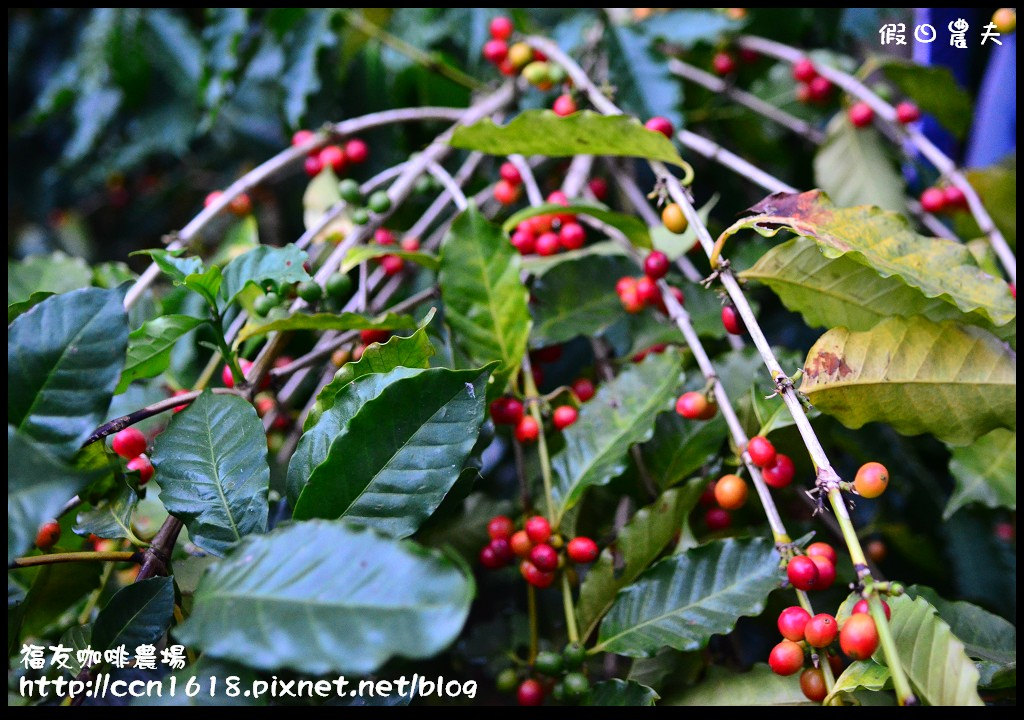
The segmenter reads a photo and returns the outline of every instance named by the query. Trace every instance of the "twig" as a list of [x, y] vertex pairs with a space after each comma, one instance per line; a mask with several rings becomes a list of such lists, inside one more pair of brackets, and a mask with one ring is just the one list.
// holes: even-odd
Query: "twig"
[[83, 552], [54, 553], [16, 558], [9, 566], [9, 570], [53, 564], [79, 562], [141, 562], [143, 553], [136, 551], [87, 551]]
[[677, 135], [683, 145], [751, 180], [772, 192], [786, 192], [795, 193], [797, 190], [708, 139], [687, 130], [681, 130]]
[[579, 196], [586, 186], [589, 177], [592, 171], [594, 160], [594, 156], [588, 155], [577, 155], [572, 160], [561, 185], [564, 194], [570, 199]]
[[544, 204], [544, 197], [540, 190], [535, 177], [529, 164], [522, 155], [513, 154], [508, 156], [509, 161], [516, 167], [520, 174], [527, 194], [528, 201], [531, 206], [535, 206]]

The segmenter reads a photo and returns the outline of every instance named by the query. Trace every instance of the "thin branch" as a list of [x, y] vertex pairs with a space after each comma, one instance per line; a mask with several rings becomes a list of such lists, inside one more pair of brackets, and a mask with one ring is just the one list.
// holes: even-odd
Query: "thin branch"
[[545, 201], [535, 177], [529, 164], [522, 155], [513, 154], [508, 156], [509, 161], [514, 165], [520, 173], [527, 195], [528, 202], [532, 206], [542, 205]]
[[579, 196], [586, 188], [588, 179], [591, 174], [594, 162], [594, 156], [588, 155], [578, 155], [573, 157], [562, 183], [562, 191], [570, 199]]
[[687, 130], [681, 130], [677, 135], [681, 143], [685, 146], [749, 179], [759, 185], [773, 192], [780, 192], [797, 193], [797, 189], [792, 187], [708, 139]]
[[436, 162], [430, 162], [427, 167], [430, 174], [441, 183], [455, 203], [460, 212], [468, 209], [468, 201], [459, 184], [447, 171], [443, 166]]
[[85, 552], [54, 553], [16, 558], [9, 566], [9, 570], [53, 564], [77, 562], [142, 562], [143, 553], [138, 551], [116, 551], [94, 552], [89, 551]]

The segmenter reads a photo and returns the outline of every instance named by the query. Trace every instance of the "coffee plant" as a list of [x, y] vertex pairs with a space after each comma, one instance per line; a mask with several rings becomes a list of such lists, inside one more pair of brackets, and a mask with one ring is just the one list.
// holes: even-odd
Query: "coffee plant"
[[[31, 138], [55, 158], [47, 197], [73, 207], [50, 215], [56, 246], [19, 232], [14, 252], [62, 248], [8, 261], [9, 695], [11, 704], [355, 704], [688, 705], [692, 704], [973, 705], [1015, 703], [1015, 159], [967, 171], [926, 130], [926, 122], [963, 137], [973, 101], [947, 71], [864, 51], [893, 12], [741, 10], [305, 9], [192, 11], [109, 9], [9, 15], [14, 66], [50, 29], [77, 26], [77, 44], [13, 126], [15, 159]], [[377, 683], [413, 676], [430, 680], [370, 696], [333, 690], [338, 676]], [[239, 163], [231, 142], [246, 131], [281, 145], [256, 164]], [[11, 194], [16, 213], [34, 206], [18, 199], [45, 180], [29, 171]], [[1011, 46], [1016, 15], [1000, 8], [993, 21]], [[111, 252], [84, 241], [90, 222], [109, 233]], [[147, 692], [115, 697], [110, 681], [141, 681]], [[188, 222], [170, 208], [192, 202]], [[218, 160], [243, 169], [219, 175]]]

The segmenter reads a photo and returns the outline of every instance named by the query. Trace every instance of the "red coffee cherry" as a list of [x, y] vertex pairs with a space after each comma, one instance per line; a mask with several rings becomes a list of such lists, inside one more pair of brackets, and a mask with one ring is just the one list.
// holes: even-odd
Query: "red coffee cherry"
[[369, 153], [369, 148], [365, 141], [358, 138], [353, 138], [346, 141], [344, 148], [344, 155], [349, 162], [356, 164], [364, 163], [368, 159]]
[[728, 528], [731, 524], [731, 516], [729, 512], [721, 508], [709, 508], [705, 514], [705, 523], [710, 531], [714, 532]]
[[649, 119], [645, 124], [645, 128], [652, 131], [661, 133], [670, 139], [671, 139], [674, 133], [674, 127], [668, 119], [660, 116], [656, 116]]
[[514, 532], [515, 526], [512, 520], [506, 516], [500, 515], [492, 518], [489, 522], [487, 528], [489, 536], [493, 539], [500, 538], [509, 539]]
[[490, 406], [490, 413], [495, 424], [513, 425], [517, 425], [523, 417], [523, 404], [518, 400], [511, 397], [500, 397], [493, 401]]
[[762, 476], [768, 486], [779, 489], [786, 487], [791, 483], [795, 475], [795, 467], [791, 459], [786, 454], [778, 453], [773, 464], [766, 467], [762, 470]]
[[546, 543], [541, 543], [534, 546], [531, 550], [529, 556], [529, 560], [536, 568], [542, 572], [552, 572], [556, 570], [558, 566], [558, 554], [552, 546]]
[[816, 564], [811, 557], [801, 555], [792, 558], [789, 562], [787, 568], [787, 576], [790, 582], [795, 588], [806, 591], [816, 588], [819, 577], [819, 572]]
[[879, 637], [874, 621], [869, 614], [859, 613], [850, 616], [843, 625], [839, 635], [841, 648], [846, 655], [854, 660], [861, 660], [869, 658], [878, 647]]
[[514, 186], [518, 186], [522, 184], [522, 178], [519, 170], [513, 162], [503, 162], [499, 169], [499, 174], [502, 179]]
[[140, 485], [146, 484], [152, 477], [154, 473], [154, 469], [148, 457], [144, 453], [128, 461], [126, 465], [127, 470], [133, 472], [138, 472], [140, 477]]
[[590, 538], [581, 536], [571, 539], [567, 546], [567, 556], [575, 563], [584, 564], [593, 562], [597, 557], [599, 553], [599, 549], [596, 543]]
[[482, 56], [489, 62], [496, 65], [500, 65], [508, 57], [508, 45], [504, 40], [496, 39], [491, 39], [485, 43], [482, 49]]
[[736, 68], [736, 63], [733, 56], [725, 52], [717, 52], [712, 59], [712, 67], [715, 73], [721, 76], [732, 74]]
[[838, 634], [838, 626], [835, 617], [826, 613], [819, 613], [808, 621], [805, 628], [805, 638], [810, 646], [817, 648], [822, 648], [826, 647], [834, 641]]
[[801, 690], [808, 699], [814, 702], [821, 702], [828, 696], [827, 688], [821, 668], [808, 668], [801, 674], [800, 681]]
[[[184, 389], [180, 389], [172, 393], [171, 397], [175, 397], [189, 394], [190, 391]], [[188, 404], [181, 405], [173, 407], [173, 412], [176, 413], [180, 412], [188, 407]]]
[[315, 177], [322, 171], [323, 165], [318, 156], [310, 155], [304, 161], [304, 170], [308, 177]]
[[494, 185], [493, 194], [494, 198], [500, 203], [504, 205], [510, 205], [516, 202], [519, 197], [519, 188], [504, 180], [500, 180]]
[[537, 253], [542, 256], [549, 256], [557, 253], [561, 247], [559, 236], [553, 232], [545, 232], [538, 237], [535, 242], [535, 249]]
[[505, 16], [494, 17], [489, 26], [489, 31], [492, 38], [502, 40], [507, 40], [511, 35], [514, 29], [514, 25], [511, 19]]
[[777, 674], [785, 676], [792, 675], [803, 667], [804, 659], [804, 652], [800, 645], [793, 641], [787, 639], [781, 641], [771, 650], [768, 661], [770, 668]]
[[827, 543], [821, 542], [815, 542], [808, 546], [805, 553], [809, 556], [821, 556], [827, 558], [834, 566], [837, 562], [837, 554], [834, 548]]
[[520, 684], [517, 693], [517, 699], [520, 706], [539, 706], [543, 704], [545, 693], [543, 686], [540, 682], [534, 679], [527, 679]]
[[314, 137], [315, 133], [307, 129], [300, 129], [293, 134], [291, 142], [292, 146], [297, 146], [302, 145], [309, 141]]
[[663, 253], [659, 251], [653, 251], [644, 259], [644, 272], [647, 277], [653, 280], [657, 280], [665, 276], [668, 272], [670, 268], [670, 262], [667, 256]]
[[563, 116], [574, 114], [578, 110], [577, 105], [571, 94], [566, 93], [559, 96], [555, 99], [552, 108], [556, 115]]
[[[852, 611], [852, 615], [861, 614], [870, 614], [868, 600], [863, 599], [854, 604]], [[887, 620], [891, 620], [891, 608], [883, 599], [882, 602], [883, 609]]]
[[873, 110], [867, 103], [861, 102], [857, 102], [848, 110], [848, 117], [851, 123], [857, 128], [864, 128], [872, 124], [874, 114]]
[[559, 430], [563, 430], [575, 423], [578, 417], [578, 411], [574, 407], [566, 405], [567, 406], [561, 406], [555, 409], [553, 415], [553, 424]]
[[661, 300], [660, 292], [655, 281], [645, 275], [636, 279], [636, 288], [639, 299], [645, 306], [657, 304]]
[[404, 259], [395, 255], [386, 255], [381, 257], [381, 266], [386, 276], [393, 276], [402, 272], [404, 268]]
[[920, 109], [914, 104], [910, 102], [901, 102], [896, 107], [896, 113], [898, 122], [905, 125], [919, 120], [921, 116]]
[[505, 563], [497, 556], [492, 548], [489, 545], [482, 548], [479, 554], [479, 558], [481, 565], [488, 569], [498, 569], [504, 566]]
[[834, 583], [836, 576], [835, 566], [827, 557], [820, 555], [811, 555], [809, 556], [816, 566], [818, 570], [818, 580], [815, 586], [815, 590], [826, 590]]
[[510, 539], [510, 547], [516, 557], [527, 558], [533, 545], [524, 529], [514, 532]]
[[944, 202], [945, 207], [949, 209], [960, 210], [964, 210], [968, 209], [968, 205], [966, 197], [963, 191], [958, 187], [950, 185], [943, 188]]
[[821, 76], [817, 76], [810, 80], [807, 86], [810, 98], [814, 102], [823, 103], [828, 100], [832, 92], [832, 85], [829, 80]]
[[132, 427], [128, 427], [116, 434], [113, 439], [112, 443], [112, 447], [115, 453], [126, 459], [131, 459], [138, 456], [145, 451], [148, 443], [144, 434], [136, 428]]
[[539, 436], [539, 426], [532, 416], [526, 415], [517, 424], [514, 432], [515, 436], [520, 443], [531, 443], [536, 441]]
[[782, 611], [779, 616], [777, 622], [778, 629], [784, 638], [796, 642], [803, 640], [806, 626], [812, 616], [803, 608], [799, 606], [790, 606]]
[[344, 169], [346, 165], [346, 159], [344, 151], [339, 145], [328, 145], [321, 150], [318, 156], [319, 161], [324, 168], [331, 167], [336, 174], [340, 174]]
[[61, 528], [57, 520], [54, 519], [46, 522], [39, 527], [35, 541], [35, 546], [41, 550], [47, 550], [54, 546], [59, 540], [61, 533]]
[[525, 521], [524, 528], [528, 537], [533, 544], [546, 543], [551, 536], [552, 531], [549, 523], [547, 519], [541, 516], [532, 516]]
[[535, 249], [535, 239], [531, 231], [523, 229], [517, 229], [512, 235], [509, 242], [518, 250], [520, 254], [525, 255], [534, 253]]
[[559, 232], [559, 240], [562, 247], [567, 250], [574, 250], [582, 248], [585, 244], [586, 234], [585, 230], [579, 223], [573, 222], [567, 222], [562, 225]]
[[793, 78], [798, 82], [809, 83], [818, 76], [817, 71], [812, 61], [807, 58], [802, 58], [793, 64], [792, 73]]
[[707, 420], [713, 418], [717, 411], [717, 405], [709, 401], [703, 392], [691, 391], [683, 394], [677, 400], [675, 408], [677, 413], [686, 419], [695, 420]]
[[938, 213], [945, 209], [946, 205], [945, 195], [942, 189], [933, 187], [925, 190], [920, 197], [920, 204], [925, 211], [931, 213]]
[[740, 335], [744, 333], [744, 326], [736, 308], [730, 304], [722, 306], [721, 317], [723, 325], [729, 334]]
[[776, 456], [776, 451], [772, 443], [766, 438], [762, 436], [755, 436], [750, 439], [747, 446], [747, 451], [754, 465], [763, 468], [771, 465], [775, 462]]
[[572, 387], [574, 393], [581, 402], [587, 402], [595, 395], [595, 386], [591, 380], [584, 378], [580, 378], [573, 382]]
[[549, 587], [553, 583], [555, 576], [555, 572], [544, 572], [540, 570], [528, 560], [523, 560], [520, 565], [520, 571], [525, 580], [530, 584], [541, 589]]
[[389, 330], [377, 329], [369, 329], [360, 331], [361, 342], [365, 345], [369, 345], [373, 343], [384, 343], [389, 339], [391, 334]]
[[608, 183], [604, 178], [599, 177], [589, 180], [588, 185], [590, 191], [598, 201], [604, 201], [608, 195]]

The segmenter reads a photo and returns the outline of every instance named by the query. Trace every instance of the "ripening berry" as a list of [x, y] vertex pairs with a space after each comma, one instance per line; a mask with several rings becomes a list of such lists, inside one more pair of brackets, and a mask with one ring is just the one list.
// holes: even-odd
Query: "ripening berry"
[[547, 519], [541, 516], [532, 516], [525, 521], [524, 528], [529, 538], [532, 543], [546, 543], [551, 536], [552, 531], [549, 523]]
[[509, 46], [507, 61], [516, 69], [522, 68], [532, 61], [534, 55], [534, 51], [530, 46], [523, 42], [519, 42]]
[[57, 520], [54, 519], [46, 522], [39, 527], [35, 540], [35, 546], [41, 550], [47, 550], [54, 546], [59, 540], [61, 533], [61, 528]]
[[633, 314], [641, 312], [644, 308], [644, 303], [638, 292], [636, 280], [630, 277], [631, 282], [621, 287], [617, 287], [618, 295], [621, 303], [626, 312]]
[[829, 560], [834, 566], [837, 562], [837, 554], [834, 548], [827, 543], [821, 542], [815, 542], [808, 546], [805, 553], [809, 556], [821, 556]]
[[822, 103], [828, 100], [832, 92], [832, 83], [827, 79], [821, 76], [817, 76], [808, 82], [807, 86], [810, 99], [814, 102]]
[[717, 412], [717, 405], [709, 400], [704, 393], [696, 391], [691, 391], [683, 394], [677, 400], [675, 408], [676, 412], [683, 417], [690, 420], [708, 420], [714, 417]]
[[492, 548], [489, 545], [482, 548], [479, 554], [479, 558], [481, 565], [488, 569], [497, 569], [502, 567], [505, 563], [497, 556]]
[[557, 253], [561, 247], [559, 236], [553, 232], [547, 232], [540, 235], [535, 242], [535, 249], [536, 253], [542, 256], [550, 256]]
[[952, 185], [948, 185], [943, 189], [944, 205], [947, 210], [964, 210], [968, 209], [968, 205], [966, 196], [960, 188]]
[[524, 530], [520, 530], [513, 533], [510, 539], [510, 548], [517, 557], [524, 558], [528, 557], [533, 544]]
[[663, 253], [659, 251], [653, 251], [644, 259], [644, 271], [645, 275], [653, 280], [657, 280], [662, 278], [668, 273], [670, 266], [670, 262], [667, 256]]
[[737, 310], [733, 305], [729, 304], [722, 307], [721, 316], [723, 325], [727, 332], [734, 335], [741, 335], [744, 331], [744, 326]]
[[304, 144], [313, 139], [315, 133], [306, 129], [300, 129], [293, 134], [291, 142], [292, 146], [299, 146]]
[[360, 336], [361, 342], [365, 345], [369, 345], [373, 343], [385, 343], [390, 337], [391, 331], [384, 329], [368, 329], [360, 331]]
[[826, 647], [833, 642], [838, 634], [838, 626], [835, 617], [826, 613], [819, 613], [808, 621], [805, 628], [805, 638], [810, 646], [817, 648], [822, 648]]
[[901, 102], [896, 107], [896, 114], [898, 122], [905, 125], [919, 120], [921, 116], [920, 109], [914, 104], [910, 102]]
[[1002, 34], [1007, 34], [1015, 32], [1016, 22], [1016, 16], [1014, 8], [999, 8], [992, 16], [991, 21], [996, 27], [997, 31]]
[[780, 489], [789, 485], [792, 481], [795, 475], [795, 467], [790, 457], [784, 454], [778, 453], [773, 464], [766, 467], [762, 470], [762, 476], [766, 484], [773, 488]]
[[[865, 599], [860, 599], [853, 607], [851, 613], [853, 615], [861, 613], [870, 614], [869, 605], [868, 601]], [[883, 599], [882, 604], [887, 621], [891, 619], [891, 608]]]
[[815, 586], [815, 590], [826, 590], [834, 583], [836, 576], [836, 572], [835, 565], [826, 557], [822, 555], [808, 555], [816, 566], [818, 570], [818, 580]]
[[662, 222], [669, 231], [676, 234], [681, 234], [685, 232], [688, 226], [688, 221], [681, 207], [675, 203], [669, 203], [663, 208], [661, 216]]
[[369, 155], [369, 149], [367, 143], [361, 139], [357, 138], [353, 138], [346, 141], [344, 148], [344, 154], [348, 162], [359, 164], [366, 162]]
[[795, 95], [797, 101], [802, 104], [809, 104], [812, 99], [812, 93], [809, 85], [801, 83], [796, 86]]
[[[222, 381], [225, 387], [232, 388], [235, 386], [235, 379], [229, 364], [222, 367]], [[251, 361], [244, 359], [239, 359], [238, 363], [243, 375], [247, 375], [252, 365]]]
[[566, 93], [561, 95], [556, 98], [553, 104], [552, 109], [556, 114], [563, 117], [573, 114], [578, 110], [576, 102], [570, 94]]
[[548, 73], [548, 63], [536, 59], [524, 67], [522, 71], [522, 76], [531, 84], [543, 90], [546, 86], [550, 86], [550, 79]]
[[336, 174], [340, 174], [344, 169], [346, 165], [346, 157], [343, 149], [337, 145], [329, 145], [320, 150], [318, 158], [323, 168], [331, 167]]
[[813, 702], [821, 702], [826, 698], [828, 693], [827, 688], [821, 668], [808, 668], [801, 674], [800, 681], [800, 686], [803, 693], [807, 698]]
[[504, 205], [510, 205], [516, 202], [519, 198], [520, 191], [518, 187], [502, 179], [495, 183], [493, 191], [494, 198], [500, 203]]
[[843, 625], [839, 633], [840, 647], [847, 656], [854, 660], [863, 660], [868, 658], [874, 653], [878, 646], [879, 640], [878, 632], [873, 619], [869, 614], [859, 613], [850, 616]]
[[509, 242], [515, 247], [520, 254], [525, 255], [534, 253], [535, 249], [535, 239], [532, 233], [524, 229], [517, 229], [512, 235]]
[[583, 227], [577, 222], [566, 222], [561, 227], [559, 231], [559, 240], [562, 247], [567, 250], [577, 250], [584, 246], [586, 237], [586, 233]]
[[792, 640], [784, 639], [771, 650], [768, 661], [770, 668], [777, 674], [785, 676], [792, 675], [802, 668], [804, 663], [804, 652], [801, 646]]
[[931, 213], [937, 213], [942, 211], [945, 207], [945, 194], [941, 188], [932, 187], [925, 190], [920, 197], [920, 204], [925, 211]]
[[539, 435], [539, 425], [533, 417], [527, 415], [522, 418], [516, 426], [514, 433], [517, 440], [521, 443], [531, 443], [536, 441]]
[[646, 306], [655, 305], [661, 300], [660, 292], [655, 281], [645, 275], [636, 279], [636, 289], [639, 300]]
[[515, 526], [512, 520], [506, 516], [500, 515], [492, 518], [488, 523], [487, 530], [491, 539], [500, 538], [509, 539], [515, 530]]
[[126, 467], [129, 472], [138, 472], [140, 477], [140, 485], [144, 485], [150, 480], [154, 473], [154, 469], [151, 462], [145, 454], [141, 454], [127, 462]]
[[530, 552], [529, 557], [530, 562], [541, 572], [552, 572], [556, 570], [558, 566], [558, 553], [551, 545], [541, 542], [533, 547]]
[[729, 512], [721, 508], [709, 508], [705, 514], [705, 523], [709, 530], [714, 532], [728, 528], [731, 524], [731, 516]]
[[874, 113], [871, 107], [866, 102], [857, 102], [848, 110], [848, 117], [851, 123], [857, 128], [863, 128], [869, 126], [872, 122]]
[[543, 704], [545, 692], [541, 683], [534, 679], [528, 679], [522, 682], [517, 691], [517, 696], [518, 704], [522, 706], [539, 706]]
[[886, 489], [889, 479], [889, 475], [885, 466], [877, 462], [869, 462], [860, 467], [855, 477], [854, 488], [860, 495], [866, 498], [875, 498], [881, 495]]
[[493, 64], [498, 65], [505, 61], [508, 55], [508, 45], [504, 40], [496, 39], [491, 39], [484, 44], [482, 51], [482, 55], [484, 59]]
[[489, 31], [492, 38], [503, 40], [507, 40], [511, 35], [514, 29], [514, 25], [511, 19], [505, 16], [499, 16], [492, 19], [489, 27]]
[[314, 177], [318, 175], [323, 170], [323, 165], [318, 156], [312, 155], [304, 159], [304, 170], [307, 176]]
[[404, 251], [411, 252], [416, 252], [420, 250], [420, 239], [414, 236], [406, 236], [399, 242], [400, 246]]
[[787, 576], [791, 584], [796, 588], [802, 590], [810, 590], [817, 587], [819, 572], [816, 563], [809, 557], [801, 555], [792, 558], [789, 562], [787, 568]]
[[589, 537], [580, 536], [570, 540], [567, 546], [567, 555], [572, 562], [580, 564], [585, 564], [593, 562], [597, 557], [599, 553], [599, 549], [596, 543]]
[[717, 52], [712, 59], [712, 67], [715, 73], [720, 76], [725, 76], [733, 73], [736, 68], [736, 64], [735, 60], [731, 54], [724, 52]]
[[761, 468], [769, 466], [775, 462], [776, 456], [776, 451], [772, 443], [766, 438], [762, 436], [757, 436], [750, 438], [747, 447], [747, 451], [753, 464]]
[[656, 116], [649, 119], [644, 125], [646, 129], [660, 133], [671, 139], [674, 133], [674, 126], [667, 118], [660, 116]]
[[381, 266], [386, 276], [393, 276], [401, 273], [404, 268], [404, 259], [395, 255], [386, 255], [381, 257]]
[[811, 615], [803, 608], [799, 606], [790, 606], [783, 610], [780, 614], [777, 621], [777, 625], [780, 632], [785, 639], [798, 642], [804, 639], [804, 633], [807, 623], [811, 620]]
[[572, 389], [579, 401], [584, 403], [590, 400], [595, 395], [595, 388], [593, 383], [591, 380], [584, 378], [580, 378], [572, 383]]
[[522, 184], [522, 177], [520, 171], [513, 162], [503, 162], [499, 169], [499, 174], [502, 179], [514, 186], [518, 186]]
[[552, 418], [554, 426], [559, 430], [563, 430], [575, 423], [578, 417], [578, 411], [573, 406], [565, 405], [555, 409]]
[[588, 188], [597, 200], [602, 201], [606, 200], [608, 195], [608, 183], [604, 178], [599, 177], [593, 178], [588, 182]]
[[793, 64], [792, 75], [796, 81], [804, 83], [809, 83], [818, 76], [817, 71], [812, 61], [807, 58], [802, 58]]
[[112, 448], [117, 454], [126, 459], [131, 459], [139, 455], [144, 452], [147, 446], [147, 440], [144, 434], [136, 428], [132, 427], [128, 427], [116, 434], [112, 441]]
[[536, 567], [533, 563], [528, 560], [523, 560], [520, 565], [520, 571], [525, 580], [531, 585], [541, 589], [549, 587], [553, 582], [555, 578], [555, 573], [542, 571]]
[[722, 508], [728, 510], [735, 510], [739, 508], [744, 504], [747, 497], [747, 484], [743, 479], [733, 474], [727, 474], [720, 478], [715, 485], [715, 499]]

